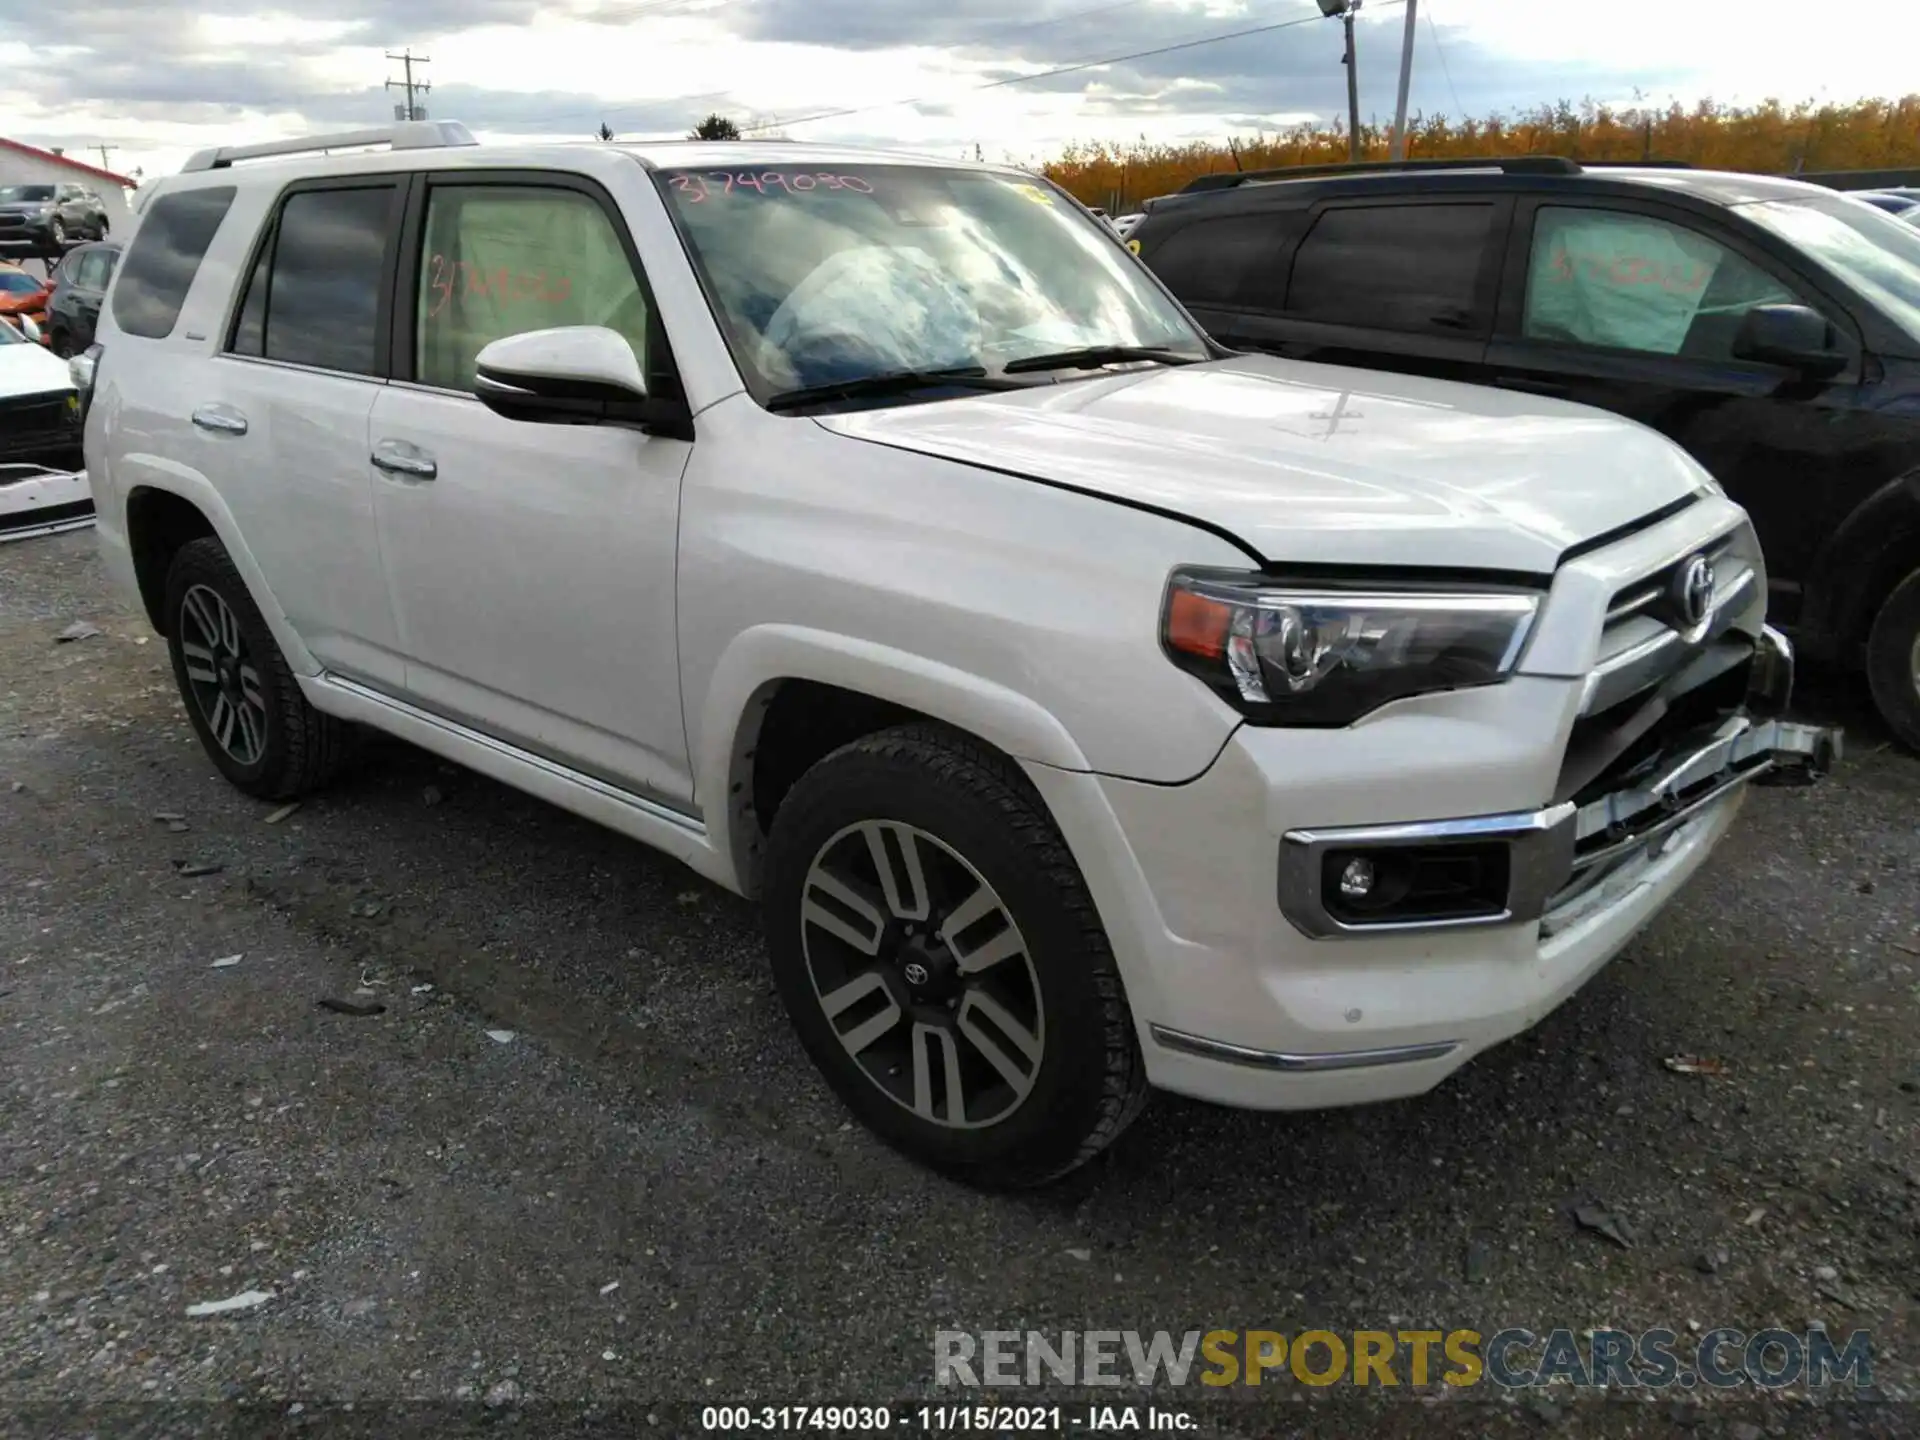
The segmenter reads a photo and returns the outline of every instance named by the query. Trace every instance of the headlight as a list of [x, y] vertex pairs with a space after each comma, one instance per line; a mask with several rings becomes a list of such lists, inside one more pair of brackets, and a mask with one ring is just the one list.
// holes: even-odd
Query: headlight
[[1398, 698], [1499, 683], [1512, 674], [1539, 608], [1540, 594], [1522, 590], [1311, 586], [1282, 584], [1245, 571], [1177, 570], [1170, 580], [1162, 621], [1162, 645], [1174, 662], [1202, 679], [1257, 724], [1341, 727]]
[[95, 376], [99, 346], [95, 345], [84, 352], [71, 356], [68, 362], [70, 378], [76, 390], [83, 396], [91, 391]]

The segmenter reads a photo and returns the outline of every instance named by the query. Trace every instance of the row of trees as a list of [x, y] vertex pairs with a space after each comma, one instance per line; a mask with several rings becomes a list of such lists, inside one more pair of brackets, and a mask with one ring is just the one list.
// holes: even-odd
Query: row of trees
[[[1897, 99], [1865, 100], [1846, 105], [1784, 104], [1774, 100], [1743, 108], [1704, 100], [1692, 107], [1626, 108], [1563, 101], [1514, 114], [1455, 120], [1443, 115], [1410, 117], [1408, 153], [1413, 159], [1554, 154], [1589, 160], [1679, 159], [1698, 166], [1764, 173], [1920, 167], [1920, 93]], [[1142, 139], [1132, 144], [1077, 144], [1038, 167], [1083, 201], [1119, 213], [1149, 197], [1176, 191], [1195, 176], [1220, 171], [1347, 161], [1348, 137], [1343, 116], [1331, 127], [1305, 125], [1285, 134], [1269, 132], [1250, 139], [1171, 145]], [[1389, 156], [1390, 126], [1371, 124], [1362, 128], [1363, 158], [1385, 161]]]

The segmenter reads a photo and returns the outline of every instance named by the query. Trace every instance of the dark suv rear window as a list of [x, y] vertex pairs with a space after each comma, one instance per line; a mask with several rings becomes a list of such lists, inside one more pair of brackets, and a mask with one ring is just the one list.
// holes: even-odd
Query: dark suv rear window
[[123, 332], [145, 338], [165, 338], [173, 329], [193, 279], [237, 192], [234, 186], [193, 189], [160, 196], [148, 206], [130, 247], [112, 300], [113, 319]]
[[1299, 249], [1289, 282], [1286, 309], [1295, 318], [1400, 331], [1483, 329], [1485, 317], [1475, 309], [1476, 291], [1495, 212], [1491, 203], [1462, 204], [1370, 205], [1328, 209], [1321, 214]]

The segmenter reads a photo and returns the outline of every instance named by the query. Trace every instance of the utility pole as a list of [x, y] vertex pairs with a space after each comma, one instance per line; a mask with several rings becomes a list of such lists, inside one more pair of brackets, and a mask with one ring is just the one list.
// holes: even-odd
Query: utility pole
[[386, 51], [386, 58], [403, 62], [405, 78], [400, 81], [386, 80], [387, 89], [402, 88], [405, 94], [405, 106], [397, 106], [395, 119], [403, 120], [423, 120], [427, 118], [424, 105], [416, 103], [416, 92], [422, 97], [431, 90], [431, 85], [423, 80], [415, 82], [413, 66], [417, 63], [424, 65], [430, 62], [430, 56], [413, 57], [409, 49], [398, 55]]
[[1417, 0], [1406, 0], [1405, 26], [1397, 96], [1396, 116], [1389, 157], [1396, 162], [1405, 160], [1407, 143], [1406, 129], [1416, 34]]
[[1350, 160], [1357, 163], [1361, 157], [1358, 87], [1355, 45], [1354, 17], [1363, 0], [1316, 0], [1324, 18], [1339, 18], [1343, 21], [1345, 44], [1343, 59], [1347, 72], [1349, 119]]
[[110, 169], [110, 153], [119, 147], [105, 145], [93, 146], [101, 156], [101, 169]]

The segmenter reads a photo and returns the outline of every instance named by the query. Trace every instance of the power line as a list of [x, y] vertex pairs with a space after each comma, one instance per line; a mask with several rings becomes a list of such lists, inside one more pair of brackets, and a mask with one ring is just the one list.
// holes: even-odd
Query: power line
[[[1323, 20], [1323, 15], [1312, 15], [1120, 55], [1083, 61], [1033, 73], [989, 82], [947, 95], [931, 95], [874, 105], [852, 107], [747, 127], [749, 132], [802, 124], [933, 102], [1083, 71], [1289, 29]], [[1403, 4], [1405, 0], [1380, 0], [1381, 9]]]
[[1457, 113], [1465, 117], [1465, 112], [1451, 76], [1435, 19], [1431, 2], [1425, 16], [1428, 24], [1436, 55], [1438, 59]]

